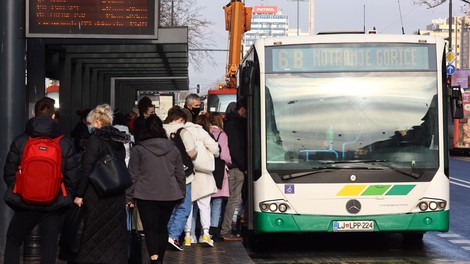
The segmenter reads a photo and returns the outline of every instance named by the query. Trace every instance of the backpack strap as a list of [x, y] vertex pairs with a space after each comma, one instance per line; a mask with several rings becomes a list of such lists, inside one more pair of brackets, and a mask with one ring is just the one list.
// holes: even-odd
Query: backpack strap
[[61, 135], [55, 138], [53, 138], [53, 141], [59, 143], [59, 142], [64, 136], [65, 135]]
[[115, 150], [113, 149], [108, 141], [104, 140], [103, 142], [104, 142], [105, 147], [107, 151], [107, 154], [109, 154], [113, 157], [117, 156], [115, 154]]
[[[61, 184], [61, 188], [62, 194], [65, 198], [67, 195], [67, 191], [65, 187], [65, 185], [62, 179]], [[63, 135], [61, 135], [57, 137], [52, 139], [52, 140], [58, 144], [59, 144], [60, 140], [65, 136]], [[61, 164], [60, 166], [62, 166]]]
[[220, 135], [224, 132], [221, 130], [216, 139], [215, 138], [216, 142], [218, 142]]
[[177, 133], [181, 138], [181, 132], [184, 128], [185, 127], [181, 127], [176, 131], [176, 135]]

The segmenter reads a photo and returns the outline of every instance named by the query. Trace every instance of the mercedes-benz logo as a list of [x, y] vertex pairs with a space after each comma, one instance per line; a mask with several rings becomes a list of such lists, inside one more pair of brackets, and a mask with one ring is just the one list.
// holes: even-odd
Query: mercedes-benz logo
[[346, 209], [349, 213], [353, 214], [357, 214], [361, 209], [361, 203], [357, 200], [349, 200], [346, 204]]

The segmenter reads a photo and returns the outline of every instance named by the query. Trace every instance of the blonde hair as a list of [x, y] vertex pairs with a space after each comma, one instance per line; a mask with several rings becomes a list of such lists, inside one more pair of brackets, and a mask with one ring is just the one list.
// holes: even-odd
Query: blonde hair
[[91, 110], [86, 119], [88, 123], [92, 124], [94, 121], [99, 120], [102, 124], [102, 126], [111, 126], [113, 122], [113, 112], [109, 104], [101, 104], [101, 105], [97, 105], [93, 110]]

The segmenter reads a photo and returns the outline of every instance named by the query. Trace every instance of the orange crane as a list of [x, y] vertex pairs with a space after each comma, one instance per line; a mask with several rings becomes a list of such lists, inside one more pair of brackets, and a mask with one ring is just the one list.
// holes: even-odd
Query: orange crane
[[237, 0], [232, 0], [224, 7], [225, 17], [225, 26], [229, 34], [228, 63], [226, 69], [226, 85], [219, 85], [218, 89], [213, 89], [208, 91], [207, 106], [207, 113], [215, 112], [224, 113], [227, 105], [232, 101], [236, 101], [237, 88], [237, 79], [236, 75], [242, 56], [242, 42], [243, 34], [251, 29], [252, 7], [245, 7], [244, 2]]
[[225, 15], [225, 25], [226, 29], [229, 33], [229, 49], [227, 69], [226, 78], [226, 84], [227, 88], [232, 89], [237, 88], [237, 84], [236, 75], [241, 58], [242, 46], [242, 42], [243, 34], [251, 29], [252, 7], [245, 7], [243, 2], [239, 0], [231, 0], [231, 2], [224, 7]]

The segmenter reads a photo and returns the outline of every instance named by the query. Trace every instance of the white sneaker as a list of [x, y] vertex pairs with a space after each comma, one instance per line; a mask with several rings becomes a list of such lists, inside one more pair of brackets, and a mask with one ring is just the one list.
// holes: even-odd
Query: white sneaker
[[184, 250], [183, 249], [180, 244], [178, 240], [174, 239], [173, 240], [170, 236], [168, 239], [168, 243], [172, 245], [175, 248], [180, 251]]
[[190, 238], [191, 243], [193, 244], [197, 244], [198, 243], [197, 239], [195, 235], [191, 235]]

